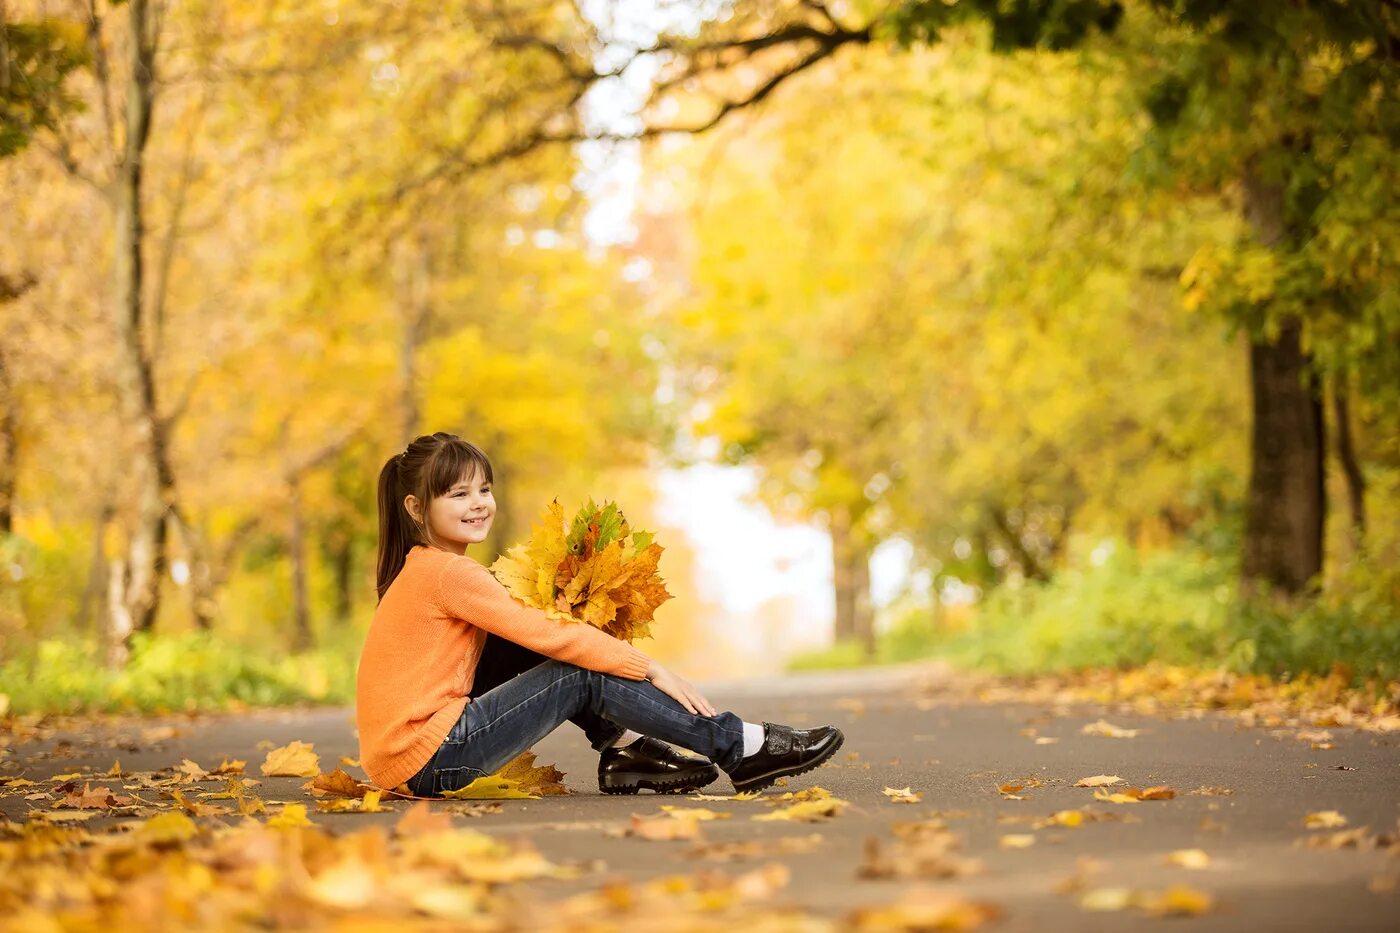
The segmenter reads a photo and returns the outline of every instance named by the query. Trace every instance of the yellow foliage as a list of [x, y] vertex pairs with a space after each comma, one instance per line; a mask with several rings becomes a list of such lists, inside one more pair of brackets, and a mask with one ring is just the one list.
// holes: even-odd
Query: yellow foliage
[[530, 540], [511, 549], [491, 565], [491, 572], [516, 598], [563, 622], [582, 621], [627, 642], [647, 636], [656, 609], [671, 596], [656, 570], [663, 547], [652, 541], [649, 532], [633, 532], [615, 503], [606, 502], [600, 507], [590, 501], [569, 524], [557, 499], [552, 501], [532, 528]]

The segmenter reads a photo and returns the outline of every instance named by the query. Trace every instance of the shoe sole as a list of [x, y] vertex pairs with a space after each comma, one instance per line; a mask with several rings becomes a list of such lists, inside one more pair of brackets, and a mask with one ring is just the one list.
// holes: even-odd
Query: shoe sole
[[812, 771], [828, 761], [844, 743], [844, 734], [842, 734], [825, 754], [797, 768], [785, 769], [778, 769], [772, 772], [749, 779], [741, 783], [735, 782], [733, 785], [737, 793], [763, 790], [774, 784], [779, 778], [800, 775]]
[[687, 777], [667, 782], [636, 774], [615, 774], [609, 775], [610, 782], [600, 778], [599, 788], [602, 793], [612, 795], [632, 795], [645, 788], [660, 794], [675, 794], [686, 793], [704, 787], [718, 779], [719, 775], [718, 769], [712, 768], [707, 777], [699, 778]]

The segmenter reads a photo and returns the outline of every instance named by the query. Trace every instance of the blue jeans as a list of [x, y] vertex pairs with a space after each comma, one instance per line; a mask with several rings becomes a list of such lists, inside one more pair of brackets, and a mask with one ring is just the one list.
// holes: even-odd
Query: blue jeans
[[[741, 762], [743, 750], [742, 719], [730, 711], [711, 717], [694, 715], [649, 682], [634, 681], [552, 660], [536, 666], [471, 700], [432, 758], [406, 783], [415, 796], [429, 797], [460, 788], [495, 771], [568, 720], [585, 715], [683, 747], [706, 757], [728, 773]], [[617, 737], [600, 733], [593, 746], [601, 749]]]

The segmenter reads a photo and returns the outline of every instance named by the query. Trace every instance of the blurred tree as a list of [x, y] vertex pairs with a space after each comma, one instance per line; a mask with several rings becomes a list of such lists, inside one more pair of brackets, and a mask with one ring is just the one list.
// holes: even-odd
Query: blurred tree
[[[988, 22], [994, 49], [1066, 49], [1094, 41], [1112, 49], [1114, 40], [1094, 37], [1115, 31], [1127, 7], [1150, 10], [1163, 30], [1161, 53], [1149, 59], [1144, 107], [1157, 124], [1158, 178], [1168, 188], [1213, 189], [1232, 199], [1249, 231], [1233, 246], [1208, 245], [1183, 273], [1188, 303], [1213, 307], [1247, 328], [1254, 413], [1242, 574], [1247, 590], [1258, 584], [1290, 594], [1303, 590], [1321, 569], [1324, 516], [1322, 411], [1315, 370], [1357, 371], [1368, 386], [1390, 398], [1400, 367], [1400, 289], [1396, 288], [1395, 158], [1400, 12], [1391, 0], [1295, 3], [1282, 10], [1233, 0], [1145, 0], [1138, 6], [1107, 0], [1024, 0], [1010, 5], [999, 0], [871, 2], [840, 10], [818, 0], [741, 7], [726, 19], [709, 22], [694, 36], [668, 37], [638, 54], [667, 54], [652, 100], [650, 124], [642, 135], [709, 129], [732, 113], [768, 99], [780, 85], [845, 48], [889, 42], [905, 47], [936, 42], [951, 29], [974, 20]], [[1355, 490], [1361, 471], [1348, 469]]]
[[[823, 520], [832, 535], [838, 637], [868, 638], [868, 555], [875, 543], [894, 533], [908, 534], [923, 554], [971, 581], [1048, 576], [1075, 521], [1087, 529], [1124, 532], [1149, 521], [1184, 529], [1221, 517], [1212, 500], [1238, 489], [1244, 450], [1229, 426], [1243, 427], [1242, 370], [1219, 361], [1226, 346], [1220, 326], [1205, 327], [1176, 310], [1176, 273], [1204, 234], [1228, 243], [1230, 216], [1210, 199], [1146, 198], [1125, 166], [1147, 132], [1131, 93], [1133, 68], [1122, 59], [993, 55], [981, 29], [958, 29], [935, 51], [867, 55], [815, 71], [783, 96], [781, 107], [740, 121], [711, 141], [651, 157], [643, 202], [654, 226], [670, 216], [681, 234], [651, 237], [656, 266], [678, 279], [677, 359], [688, 401], [702, 405], [694, 430], [715, 435], [730, 462], [752, 459], [764, 467], [766, 499], [777, 511]], [[821, 118], [834, 109], [851, 115], [838, 123]]]

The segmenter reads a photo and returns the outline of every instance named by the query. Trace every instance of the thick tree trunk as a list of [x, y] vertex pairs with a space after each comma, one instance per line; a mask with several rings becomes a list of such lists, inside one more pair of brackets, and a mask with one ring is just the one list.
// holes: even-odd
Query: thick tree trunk
[[1333, 387], [1334, 419], [1336, 431], [1336, 450], [1346, 480], [1354, 541], [1359, 544], [1364, 538], [1366, 527], [1365, 500], [1365, 481], [1355, 449], [1350, 423], [1348, 392], [1343, 376], [1335, 381]]
[[161, 579], [166, 571], [168, 514], [174, 499], [174, 481], [166, 444], [166, 431], [157, 406], [154, 366], [146, 344], [145, 300], [143, 292], [144, 266], [143, 159], [150, 132], [155, 94], [153, 17], [147, 0], [131, 0], [128, 4], [130, 31], [128, 42], [131, 75], [127, 86], [125, 145], [113, 188], [115, 227], [114, 258], [114, 293], [117, 315], [117, 388], [127, 430], [133, 434], [135, 459], [130, 471], [136, 485], [134, 500], [137, 509], [126, 555], [114, 564], [109, 584], [110, 642], [109, 662], [118, 666], [125, 663], [130, 633], [152, 629], [159, 610]]
[[[1288, 319], [1273, 343], [1253, 343], [1250, 348], [1250, 374], [1253, 402], [1250, 472], [1242, 564], [1242, 587], [1247, 593], [1266, 588], [1286, 594], [1302, 593], [1322, 567], [1325, 512], [1323, 407], [1318, 393], [1308, 378], [1308, 359], [1301, 346], [1301, 324]], [[1257, 239], [1268, 247], [1280, 247], [1286, 238], [1283, 190], [1279, 184], [1263, 180], [1251, 170], [1244, 177], [1244, 214]]]
[[852, 639], [860, 642], [868, 656], [873, 656], [875, 648], [872, 609], [870, 597], [869, 552], [855, 531], [849, 510], [834, 507], [830, 512], [830, 531], [833, 554], [833, 578], [836, 614], [835, 618], [834, 637], [837, 642]]
[[1321, 400], [1304, 382], [1307, 361], [1299, 345], [1300, 325], [1290, 321], [1274, 344], [1253, 344], [1250, 349], [1253, 418], [1250, 473], [1241, 582], [1248, 592], [1265, 587], [1287, 594], [1301, 594], [1322, 568], [1323, 525], [1325, 520], [1323, 414]]

